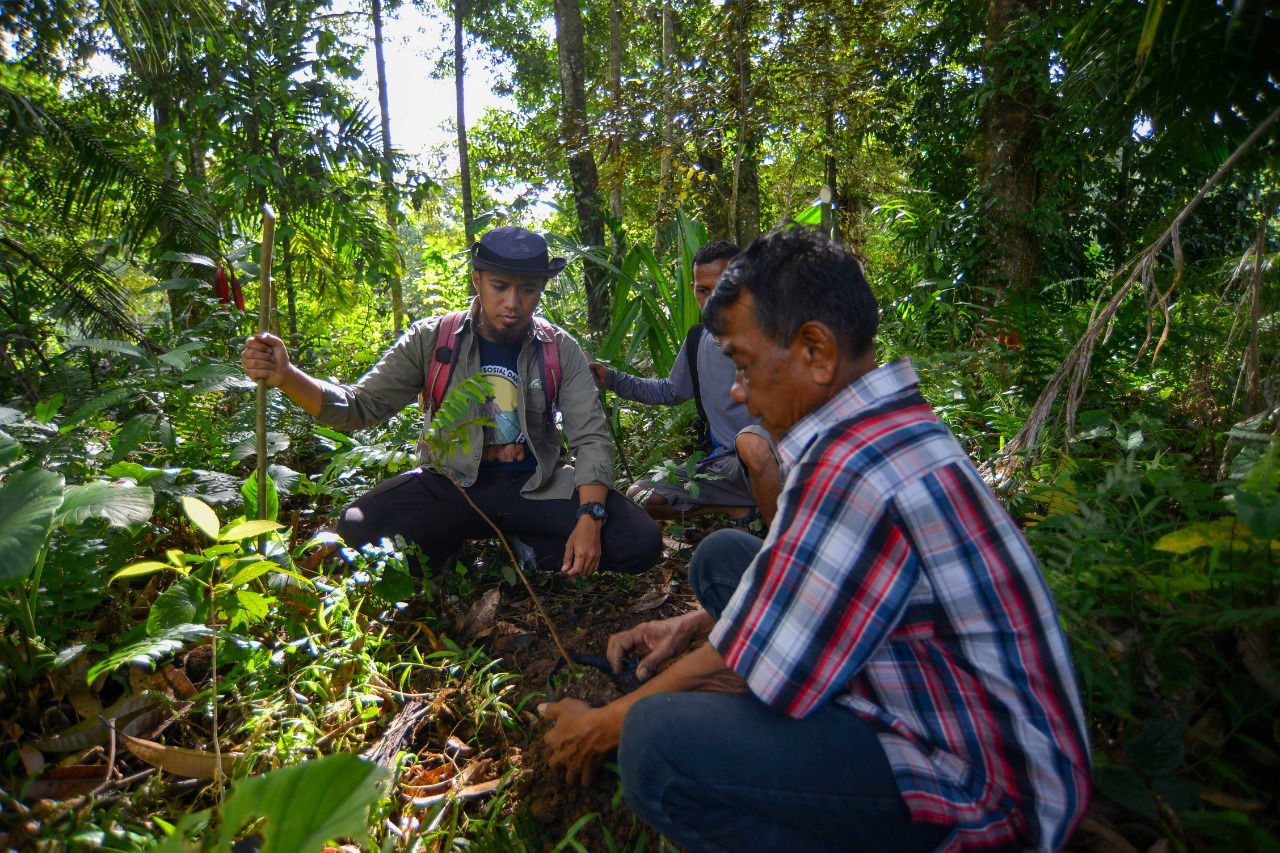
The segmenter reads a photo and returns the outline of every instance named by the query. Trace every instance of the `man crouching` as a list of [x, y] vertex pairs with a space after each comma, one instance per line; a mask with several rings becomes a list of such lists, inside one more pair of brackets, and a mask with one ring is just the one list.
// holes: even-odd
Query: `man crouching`
[[610, 639], [611, 659], [639, 652], [649, 673], [709, 630], [709, 639], [630, 694], [599, 709], [569, 699], [544, 707], [553, 762], [573, 781], [589, 780], [605, 752], [616, 746], [625, 797], [635, 813], [672, 840], [693, 850], [806, 850], [1055, 849], [1062, 845], [1087, 805], [1089, 759], [1081, 706], [1065, 640], [1048, 589], [1028, 545], [949, 431], [919, 394], [916, 375], [906, 359], [878, 366], [873, 351], [878, 309], [856, 259], [826, 238], [800, 228], [764, 235], [731, 263], [703, 311], [708, 328], [720, 337], [738, 372], [733, 393], [777, 440], [785, 481], [773, 527], [764, 541], [737, 530], [720, 530], [702, 541], [690, 565], [690, 580], [704, 609], [665, 621], [646, 623]]

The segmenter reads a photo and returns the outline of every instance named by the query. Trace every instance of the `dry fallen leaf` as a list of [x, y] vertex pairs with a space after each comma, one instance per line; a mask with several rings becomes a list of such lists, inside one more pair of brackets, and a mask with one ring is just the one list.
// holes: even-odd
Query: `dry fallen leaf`
[[452, 754], [458, 757], [467, 757], [474, 753], [475, 749], [464, 742], [454, 735], [450, 735], [447, 739], [444, 751], [448, 754]]
[[669, 594], [661, 590], [653, 590], [643, 596], [634, 603], [629, 612], [636, 613], [646, 612], [655, 609], [665, 603], [669, 599]]
[[471, 606], [463, 623], [463, 634], [468, 637], [475, 637], [484, 631], [492, 629], [500, 599], [500, 589], [495, 587], [487, 592]]
[[[31, 745], [44, 752], [71, 752], [106, 743], [108, 738], [107, 726], [96, 717], [69, 727], [55, 735], [35, 740]], [[144, 712], [160, 706], [160, 697], [150, 693], [128, 695], [102, 712], [101, 717], [120, 724], [130, 721]]]
[[20, 757], [27, 774], [33, 776], [38, 774], [44, 769], [45, 761], [43, 755], [37, 750], [29, 744], [22, 744], [19, 748]]
[[26, 798], [31, 800], [44, 799], [63, 799], [87, 793], [95, 789], [106, 780], [109, 769], [106, 765], [73, 765], [52, 769], [34, 780], [27, 789]]
[[[212, 752], [168, 746], [151, 741], [133, 737], [122, 732], [117, 734], [129, 751], [144, 762], [174, 775], [189, 778], [214, 778], [215, 757]], [[235, 760], [243, 757], [244, 753], [222, 751], [221, 756], [222, 774], [229, 776]]]

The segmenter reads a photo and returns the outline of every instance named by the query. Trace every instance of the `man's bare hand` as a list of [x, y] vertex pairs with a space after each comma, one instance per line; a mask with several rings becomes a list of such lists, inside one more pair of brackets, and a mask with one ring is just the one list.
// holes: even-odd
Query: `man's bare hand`
[[643, 681], [651, 677], [663, 663], [686, 650], [699, 630], [709, 629], [711, 622], [710, 616], [704, 611], [696, 611], [663, 620], [644, 622], [628, 630], [611, 635], [608, 641], [607, 657], [615, 673], [620, 672], [624, 658], [634, 655], [645, 655], [636, 668], [636, 676]]
[[609, 370], [607, 366], [599, 362], [591, 361], [588, 366], [597, 385], [601, 389], [605, 388], [606, 383]]
[[558, 702], [540, 705], [538, 709], [544, 719], [555, 721], [555, 726], [546, 733], [545, 738], [551, 752], [550, 765], [565, 769], [567, 782], [590, 785], [605, 754], [619, 743], [621, 728], [620, 719], [607, 708], [592, 709], [587, 703], [577, 699], [565, 699]]
[[241, 355], [242, 367], [249, 378], [255, 380], [264, 379], [270, 387], [279, 387], [289, 378], [291, 363], [287, 350], [282, 340], [274, 335], [267, 333], [259, 333], [247, 339]]
[[601, 524], [587, 516], [581, 516], [566, 543], [561, 571], [573, 577], [588, 577], [598, 569], [602, 550], [601, 539]]

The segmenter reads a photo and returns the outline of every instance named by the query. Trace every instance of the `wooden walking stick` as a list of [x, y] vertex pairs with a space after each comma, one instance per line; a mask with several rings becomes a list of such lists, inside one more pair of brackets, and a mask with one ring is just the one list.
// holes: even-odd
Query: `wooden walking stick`
[[[275, 218], [274, 210], [269, 203], [264, 203], [259, 276], [259, 317], [258, 330], [260, 334], [269, 332], [271, 316], [272, 290], [271, 273]], [[261, 378], [257, 380], [256, 397], [256, 412], [257, 494], [259, 518], [266, 518], [267, 507], [266, 492], [267, 460], [267, 419], [266, 414], [267, 384], [265, 379]], [[259, 551], [263, 551], [265, 540], [265, 535], [259, 539]]]

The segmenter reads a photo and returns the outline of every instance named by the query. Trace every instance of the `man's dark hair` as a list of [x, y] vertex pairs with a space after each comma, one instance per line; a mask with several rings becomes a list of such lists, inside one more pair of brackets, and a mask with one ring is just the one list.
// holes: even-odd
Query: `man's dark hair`
[[878, 306], [857, 260], [843, 247], [821, 234], [801, 226], [783, 230], [775, 230], [758, 238], [731, 261], [703, 309], [703, 322], [714, 335], [724, 334], [724, 311], [737, 301], [743, 288], [751, 292], [754, 300], [755, 318], [763, 334], [779, 347], [788, 347], [803, 324], [817, 320], [832, 330], [848, 354], [857, 358], [871, 349], [878, 326]]
[[693, 266], [708, 264], [723, 259], [731, 259], [740, 254], [740, 248], [735, 244], [729, 241], [720, 239], [705, 244], [697, 250], [692, 261]]

